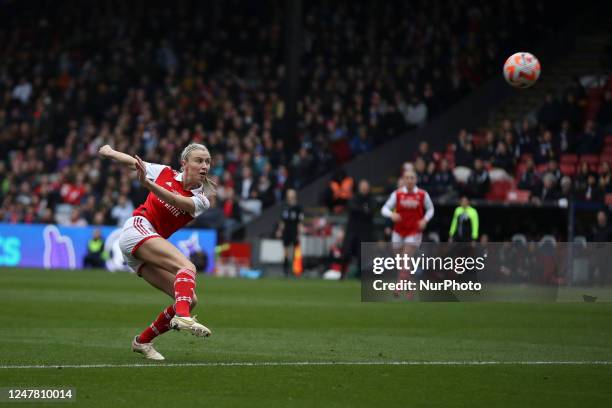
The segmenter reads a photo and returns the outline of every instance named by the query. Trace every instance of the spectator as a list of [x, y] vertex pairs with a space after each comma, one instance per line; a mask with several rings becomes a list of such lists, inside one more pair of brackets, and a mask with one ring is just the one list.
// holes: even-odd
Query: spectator
[[490, 180], [488, 171], [484, 167], [483, 161], [480, 159], [476, 159], [474, 162], [474, 167], [468, 179], [466, 186], [467, 196], [474, 198], [484, 198], [490, 187]]
[[116, 226], [123, 226], [126, 220], [131, 217], [134, 210], [134, 207], [132, 203], [125, 194], [119, 195], [117, 204], [112, 208], [111, 213], [111, 217], [114, 221]]
[[612, 129], [611, 125], [612, 125], [612, 90], [606, 90], [604, 94], [604, 99], [597, 115], [596, 119], [598, 123], [602, 126], [605, 131], [611, 131]]
[[537, 147], [535, 153], [534, 157], [536, 165], [543, 164], [553, 159], [556, 159], [556, 153], [553, 142], [552, 136], [552, 132], [548, 130], [545, 130], [539, 139]]
[[571, 178], [567, 176], [563, 176], [561, 179], [560, 184], [560, 198], [563, 198], [567, 200], [572, 200], [574, 197], [574, 193]]
[[598, 244], [591, 244], [592, 253], [590, 257], [593, 260], [592, 265], [589, 270], [589, 279], [591, 284], [597, 283], [601, 286], [605, 286], [606, 282], [609, 280], [609, 276], [606, 276], [606, 271], [610, 271], [609, 264], [609, 247], [605, 244], [612, 241], [612, 229], [608, 223], [608, 218], [606, 212], [599, 210], [597, 214], [596, 224], [592, 228], [589, 237], [590, 241]]
[[590, 172], [587, 178], [586, 188], [582, 193], [580, 198], [584, 201], [595, 202], [599, 202], [603, 203], [605, 192], [598, 183], [596, 175]]
[[416, 159], [414, 167], [415, 168], [415, 172], [417, 179], [417, 185], [421, 187], [421, 188], [425, 188], [425, 186], [428, 186], [430, 182], [429, 178], [430, 176], [427, 171], [427, 166], [425, 161], [420, 157]]
[[608, 223], [608, 218], [605, 211], [601, 210], [597, 212], [597, 217], [596, 224], [592, 227], [590, 235], [589, 240], [593, 242], [612, 242], [612, 228]]
[[13, 90], [12, 95], [13, 99], [19, 100], [23, 104], [27, 104], [29, 101], [32, 94], [32, 87], [31, 83], [26, 80], [23, 76]]
[[531, 159], [527, 159], [525, 171], [521, 174], [520, 179], [518, 185], [519, 189], [528, 190], [532, 192], [535, 192], [539, 182], [539, 178], [536, 172], [533, 160]]
[[538, 186], [532, 195], [532, 200], [535, 204], [539, 204], [545, 202], [556, 200], [560, 199], [560, 195], [556, 185], [557, 185], [556, 180], [554, 175], [550, 173], [546, 173], [542, 179], [542, 184]]
[[445, 158], [440, 161], [440, 168], [435, 172], [428, 191], [430, 192], [432, 196], [444, 200], [452, 199], [456, 194], [456, 190], [457, 184], [453, 172], [450, 170], [448, 162]]
[[247, 165], [242, 167], [241, 176], [235, 183], [238, 194], [240, 200], [248, 200], [253, 198], [257, 198], [257, 187], [252, 173], [252, 169]]
[[577, 173], [575, 177], [575, 188], [582, 198], [587, 189], [588, 185], [588, 179], [592, 172], [590, 171], [588, 163], [583, 161], [578, 166]]
[[568, 120], [570, 124], [573, 129], [578, 129], [582, 120], [583, 115], [582, 110], [578, 105], [574, 93], [570, 92], [566, 96], [565, 100], [561, 106], [561, 116], [562, 120]]
[[419, 158], [420, 158], [426, 162], [424, 163], [430, 163], [433, 159], [433, 155], [430, 150], [428, 142], [422, 140], [419, 144], [416, 155], [415, 160]]
[[263, 208], [266, 208], [272, 205], [275, 201], [275, 197], [272, 184], [270, 181], [269, 177], [264, 175], [260, 175], [258, 180], [257, 189], [257, 194], [262, 203]]
[[223, 237], [225, 242], [231, 242], [233, 238], [234, 233], [240, 225], [242, 221], [241, 209], [234, 192], [234, 188], [230, 187], [225, 190], [225, 198], [221, 204], [224, 217], [223, 228]]
[[553, 159], [548, 162], [546, 170], [546, 173], [551, 174], [553, 175], [555, 180], [555, 184], [559, 184], [558, 183], [562, 177], [562, 174], [559, 168], [558, 164], [556, 160]]
[[586, 120], [583, 133], [578, 137], [577, 144], [577, 152], [581, 154], [596, 154], [601, 150], [602, 146], [602, 140], [601, 136], [595, 127], [595, 123], [591, 120]]
[[357, 155], [369, 152], [372, 148], [372, 144], [369, 138], [367, 133], [367, 129], [365, 126], [361, 126], [356, 134], [351, 140], [350, 146], [352, 151], [353, 155]]
[[545, 97], [545, 101], [538, 111], [537, 115], [538, 123], [542, 124], [546, 129], [554, 130], [558, 127], [561, 120], [562, 112], [561, 106], [554, 96], [548, 92]]
[[74, 208], [73, 208], [71, 213], [68, 225], [71, 226], [87, 226], [88, 224], [84, 217], [82, 215], [80, 208], [76, 207]]
[[486, 162], [492, 162], [496, 153], [495, 137], [493, 131], [487, 130], [485, 134], [485, 138], [484, 142], [477, 152], [477, 157]]
[[413, 96], [411, 99], [410, 104], [404, 107], [401, 111], [404, 117], [405, 122], [410, 128], [417, 127], [421, 127], [426, 123], [428, 113], [427, 109], [427, 105], [417, 96]]
[[455, 145], [455, 161], [457, 166], [461, 166], [470, 167], [474, 160], [474, 149], [472, 143], [466, 130], [465, 129], [461, 129], [458, 135], [458, 141]]
[[561, 124], [561, 128], [558, 134], [557, 138], [559, 150], [562, 153], [570, 153], [575, 151], [576, 138], [574, 132], [571, 130], [569, 120], [563, 120]]
[[514, 167], [514, 160], [512, 156], [508, 151], [505, 142], [499, 141], [496, 148], [492, 163], [493, 167], [501, 168], [507, 172], [511, 175]]

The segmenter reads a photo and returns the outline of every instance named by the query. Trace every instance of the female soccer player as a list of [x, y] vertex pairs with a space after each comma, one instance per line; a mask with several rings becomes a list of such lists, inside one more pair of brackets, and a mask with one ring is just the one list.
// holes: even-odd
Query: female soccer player
[[422, 233], [434, 214], [434, 207], [429, 195], [426, 191], [421, 189], [416, 186], [416, 173], [412, 170], [403, 171], [401, 182], [401, 186], [391, 194], [385, 203], [381, 211], [382, 216], [389, 218], [394, 222], [394, 226], [392, 236], [392, 243], [397, 243], [410, 244], [417, 247], [421, 244], [422, 238]]
[[154, 322], [132, 341], [132, 351], [143, 354], [147, 359], [164, 360], [163, 356], [154, 349], [152, 339], [170, 329], [184, 330], [200, 337], [211, 336], [211, 331], [190, 316], [190, 312], [197, 303], [197, 298], [194, 291], [196, 272], [195, 266], [175, 247], [166, 239], [171, 235], [210, 207], [210, 202], [204, 192], [210, 197], [214, 194], [214, 184], [207, 178], [212, 158], [206, 147], [200, 144], [189, 144], [181, 154], [181, 172], [176, 171], [167, 166], [143, 162], [138, 156], [132, 157], [124, 153], [116, 151], [107, 145], [101, 147], [99, 151], [100, 156], [112, 159], [137, 171], [139, 181], [150, 191], [145, 202], [134, 211], [133, 216], [125, 222], [119, 240], [119, 245], [128, 266], [153, 286], [163, 291], [174, 299], [174, 303], [161, 312]]
[[[403, 172], [400, 182], [400, 187], [391, 194], [380, 211], [383, 216], [391, 219], [394, 223], [392, 235], [392, 242], [402, 255], [413, 256], [420, 245], [422, 240], [422, 234], [434, 214], [434, 206], [429, 194], [416, 186], [417, 178], [414, 170], [408, 169]], [[410, 280], [415, 271], [405, 269], [398, 271], [398, 281]], [[408, 292], [407, 296], [409, 300], [414, 296], [414, 292]], [[400, 292], [395, 291], [395, 296], [399, 296]]]

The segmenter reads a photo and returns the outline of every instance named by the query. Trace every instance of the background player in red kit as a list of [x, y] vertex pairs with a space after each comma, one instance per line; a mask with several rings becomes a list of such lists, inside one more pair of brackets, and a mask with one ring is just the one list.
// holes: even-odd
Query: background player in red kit
[[[392, 235], [392, 243], [398, 245], [398, 249], [401, 254], [413, 255], [421, 244], [422, 238], [422, 234], [434, 214], [434, 207], [431, 199], [428, 193], [416, 186], [416, 173], [412, 170], [407, 170], [403, 172], [400, 182], [400, 187], [391, 194], [385, 203], [381, 211], [382, 215], [388, 218], [391, 218], [394, 223]], [[400, 270], [398, 273], [398, 281], [406, 280], [410, 280], [412, 275], [410, 270]], [[409, 291], [407, 295], [409, 299], [412, 299], [414, 293]], [[399, 297], [399, 291], [394, 294]]]
[[196, 272], [195, 265], [166, 239], [171, 235], [210, 207], [208, 196], [214, 195], [214, 185], [207, 177], [211, 162], [210, 153], [203, 144], [189, 144], [181, 154], [181, 172], [176, 171], [167, 166], [143, 162], [138, 156], [133, 157], [114, 150], [108, 145], [101, 147], [99, 152], [101, 156], [113, 159], [136, 170], [140, 181], [150, 192], [145, 202], [134, 211], [133, 216], [125, 222], [119, 240], [119, 245], [128, 266], [153, 286], [163, 291], [174, 299], [174, 303], [161, 312], [154, 322], [132, 341], [132, 350], [141, 353], [148, 359], [161, 360], [165, 358], [153, 348], [152, 339], [172, 328], [190, 332], [197, 336], [206, 337], [212, 334], [210, 330], [190, 316], [190, 311], [198, 301], [194, 291]]
[[401, 186], [391, 194], [385, 203], [381, 211], [382, 215], [388, 218], [391, 218], [394, 223], [392, 235], [392, 242], [396, 243], [413, 244], [414, 247], [418, 247], [422, 240], [422, 233], [434, 214], [434, 207], [429, 195], [426, 191], [421, 189], [416, 186], [416, 173], [412, 170], [405, 170], [402, 175]]

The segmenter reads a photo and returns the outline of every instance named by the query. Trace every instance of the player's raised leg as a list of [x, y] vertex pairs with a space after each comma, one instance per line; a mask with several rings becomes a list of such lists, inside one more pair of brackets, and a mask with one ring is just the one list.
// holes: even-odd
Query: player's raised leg
[[[186, 330], [199, 337], [208, 337], [212, 332], [206, 327], [190, 316], [190, 308], [194, 301], [195, 297], [195, 280], [196, 276], [195, 267], [179, 250], [163, 238], [147, 240], [138, 248], [134, 255], [140, 259], [146, 259], [147, 264], [152, 265], [174, 274], [172, 282], [173, 286], [171, 294], [169, 293], [175, 300], [174, 306], [175, 314], [172, 318], [169, 325], [170, 328], [180, 330]], [[160, 280], [158, 286], [155, 282], [160, 277], [152, 278], [152, 284], [168, 293], [169, 289], [168, 284]]]
[[[132, 346], [133, 351], [143, 354], [146, 358], [156, 360], [163, 360], [164, 358], [153, 346], [153, 339], [169, 330], [171, 320], [175, 315], [175, 307], [174, 303], [163, 310], [153, 322], [137, 336], [133, 339]], [[144, 264], [139, 272], [144, 279], [153, 286], [159, 289], [174, 299], [174, 285], [175, 275], [159, 267], [149, 264]], [[192, 310], [197, 304], [197, 296], [194, 294], [191, 305]]]

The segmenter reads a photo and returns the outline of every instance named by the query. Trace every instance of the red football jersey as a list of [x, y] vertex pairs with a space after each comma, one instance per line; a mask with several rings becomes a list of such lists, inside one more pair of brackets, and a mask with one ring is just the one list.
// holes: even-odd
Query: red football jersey
[[418, 224], [424, 217], [428, 222], [433, 215], [433, 204], [427, 192], [416, 187], [411, 191], [404, 187], [393, 192], [385, 204], [383, 211], [383, 215], [387, 212], [387, 217], [393, 209], [400, 215], [401, 220], [395, 223], [393, 230], [398, 234], [403, 237], [414, 235], [422, 232], [419, 228]]
[[157, 184], [168, 190], [186, 197], [193, 197], [195, 208], [195, 214], [190, 214], [165, 202], [152, 193], [148, 194], [146, 201], [142, 204], [133, 212], [133, 216], [143, 216], [153, 225], [155, 229], [162, 237], [167, 238], [191, 221], [211, 205], [208, 200], [202, 193], [202, 187], [194, 190], [184, 190], [182, 183], [182, 173], [179, 173], [169, 167], [155, 164], [145, 163], [146, 167], [146, 176]]

